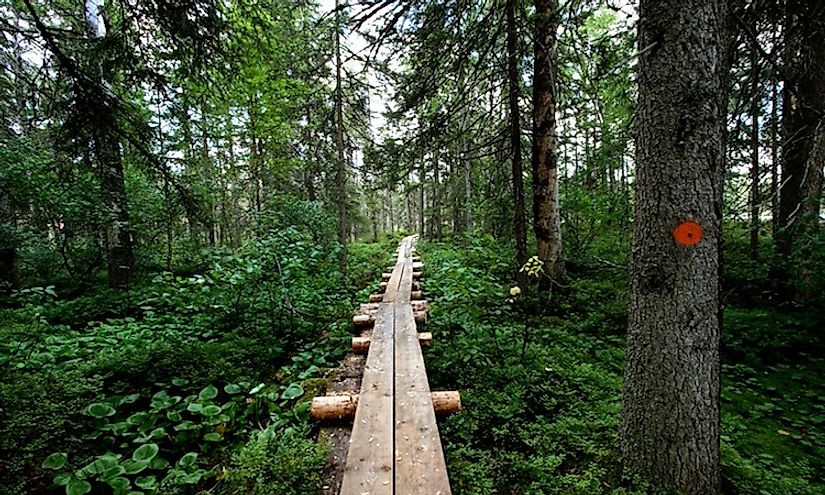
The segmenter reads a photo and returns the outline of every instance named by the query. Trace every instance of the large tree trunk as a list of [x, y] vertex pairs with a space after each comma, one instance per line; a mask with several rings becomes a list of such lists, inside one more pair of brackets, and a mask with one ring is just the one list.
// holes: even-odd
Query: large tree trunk
[[[782, 120], [783, 135], [782, 160], [782, 185], [780, 193], [777, 245], [779, 253], [784, 259], [783, 268], [792, 260], [800, 261], [800, 267], [805, 265], [811, 254], [806, 248], [796, 252], [800, 247], [799, 241], [817, 231], [820, 205], [823, 161], [818, 147], [825, 118], [825, 51], [822, 46], [822, 40], [825, 35], [825, 3], [800, 0], [789, 0], [787, 8], [789, 13], [785, 30], [788, 34], [785, 41], [786, 57]], [[787, 283], [795, 275], [787, 272], [780, 274], [780, 282]], [[807, 282], [804, 276], [798, 282], [804, 286]], [[792, 295], [790, 288], [787, 295]]]
[[[510, 133], [511, 163], [514, 199], [513, 226], [516, 248], [516, 259], [519, 267], [523, 266], [527, 260], [525, 207], [522, 162], [519, 99], [519, 83], [520, 73], [518, 69], [517, 34], [517, 28], [515, 20], [516, 10], [516, 0], [507, 0], [506, 8], [507, 28], [507, 59], [508, 67], [507, 72], [508, 86]], [[519, 271], [517, 277], [519, 286], [524, 287], [526, 283], [526, 272]]]
[[338, 212], [338, 224], [337, 233], [338, 241], [341, 247], [341, 254], [339, 258], [339, 265], [342, 271], [346, 271], [347, 261], [347, 242], [348, 234], [347, 209], [347, 165], [345, 157], [344, 131], [343, 124], [343, 107], [342, 68], [340, 38], [340, 13], [338, 0], [335, 3], [336, 21], [335, 25], [336, 75], [335, 100], [335, 130], [334, 137], [337, 154], [337, 162], [335, 178], [336, 200]]
[[534, 230], [536, 238], [537, 254], [544, 264], [547, 275], [554, 280], [559, 279], [563, 271], [558, 182], [558, 169], [555, 114], [556, 108], [555, 98], [557, 62], [556, 30], [558, 25], [557, 0], [535, 0], [536, 16], [536, 25], [534, 55], [532, 162], [533, 178], [533, 202]]
[[[92, 139], [101, 181], [101, 197], [105, 214], [105, 218], [102, 236], [107, 255], [109, 286], [114, 287], [125, 287], [129, 283], [134, 265], [133, 242], [130, 226], [124, 175], [119, 139], [115, 130], [114, 117], [104, 110], [97, 122], [93, 122]], [[106, 37], [106, 28], [103, 21], [103, 0], [87, 0], [84, 5], [84, 16], [86, 23], [87, 33], [90, 38], [97, 39]], [[106, 88], [106, 78], [101, 67], [99, 73], [99, 88]], [[88, 104], [99, 104], [99, 102], [88, 102]]]
[[725, 0], [641, 0], [639, 15], [639, 47], [651, 47], [640, 55], [636, 150], [637, 175], [630, 280], [630, 309], [621, 428], [621, 448], [626, 467], [651, 481], [686, 495], [713, 495], [721, 492], [720, 460], [719, 279], [720, 254], [724, 111]]

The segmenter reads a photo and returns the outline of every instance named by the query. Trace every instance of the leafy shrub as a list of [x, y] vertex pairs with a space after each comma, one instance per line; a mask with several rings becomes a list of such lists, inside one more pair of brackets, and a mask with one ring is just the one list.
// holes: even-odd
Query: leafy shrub
[[320, 488], [327, 452], [316, 441], [306, 439], [308, 431], [290, 428], [280, 431], [270, 427], [254, 434], [250, 440], [233, 456], [227, 477], [226, 493], [231, 494], [268, 495], [304, 495], [315, 492]]

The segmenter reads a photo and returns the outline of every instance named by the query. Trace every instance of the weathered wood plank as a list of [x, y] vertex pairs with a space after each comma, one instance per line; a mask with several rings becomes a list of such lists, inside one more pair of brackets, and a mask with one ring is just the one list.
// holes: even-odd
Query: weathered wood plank
[[433, 404], [411, 305], [396, 302], [395, 317], [396, 321], [395, 338], [395, 495], [450, 495], [451, 491], [434, 411]]
[[356, 411], [341, 491], [342, 495], [359, 495], [365, 493], [372, 495], [392, 495], [394, 490], [393, 413], [394, 383], [393, 377], [394, 329], [394, 304], [381, 304], [377, 313], [361, 386], [359, 406]]

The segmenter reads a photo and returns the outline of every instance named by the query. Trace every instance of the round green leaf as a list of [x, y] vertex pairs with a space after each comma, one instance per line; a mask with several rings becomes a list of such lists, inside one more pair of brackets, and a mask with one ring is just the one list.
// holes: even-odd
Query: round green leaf
[[180, 378], [174, 378], [172, 381], [173, 384], [177, 386], [181, 386], [185, 385], [189, 383], [188, 380]]
[[183, 482], [187, 484], [196, 484], [200, 482], [202, 478], [202, 474], [200, 473], [193, 473], [183, 478]]
[[125, 473], [128, 474], [136, 474], [141, 472], [148, 467], [148, 461], [142, 460], [141, 461], [127, 460], [123, 465], [126, 470]]
[[66, 486], [72, 478], [72, 475], [69, 473], [60, 473], [54, 477], [53, 481], [55, 485], [60, 486]]
[[190, 452], [181, 457], [181, 458], [178, 462], [178, 466], [190, 466], [194, 464], [199, 454], [195, 452]]
[[221, 408], [219, 406], [215, 405], [208, 405], [201, 410], [201, 414], [205, 415], [206, 416], [213, 416], [218, 414], [221, 412]]
[[218, 394], [218, 389], [211, 385], [204, 388], [199, 394], [199, 400], [210, 400], [215, 398]]
[[69, 481], [66, 487], [66, 495], [83, 495], [90, 492], [92, 488], [90, 484], [84, 480], [76, 479], [76, 478]]
[[115, 414], [115, 409], [108, 404], [100, 403], [94, 403], [89, 405], [86, 409], [86, 413], [91, 416], [98, 418], [103, 418], [111, 416]]
[[204, 440], [212, 442], [217, 442], [222, 440], [222, 436], [218, 433], [212, 432], [213, 433], [208, 433], [204, 436]]
[[144, 476], [136, 479], [134, 484], [143, 489], [149, 490], [153, 489], [157, 487], [157, 479], [153, 476]]
[[138, 447], [133, 453], [131, 458], [135, 461], [151, 461], [158, 453], [159, 449], [158, 445], [153, 443], [149, 443]]
[[130, 416], [126, 419], [126, 423], [133, 425], [139, 425], [148, 418], [148, 413], [143, 412], [139, 412]]
[[53, 453], [46, 458], [40, 466], [47, 469], [61, 469], [66, 463], [69, 456], [65, 453]]
[[131, 483], [129, 479], [124, 477], [116, 477], [106, 481], [111, 487], [117, 491], [124, 491], [129, 488]]
[[289, 400], [299, 397], [304, 394], [304, 388], [298, 383], [296, 382], [289, 385], [284, 391], [281, 395], [281, 398]]
[[124, 467], [119, 464], [107, 469], [100, 475], [103, 480], [115, 479], [114, 478], [118, 477], [126, 471]]
[[242, 390], [240, 386], [236, 384], [229, 384], [224, 387], [224, 391], [228, 394], [237, 394], [242, 392]]

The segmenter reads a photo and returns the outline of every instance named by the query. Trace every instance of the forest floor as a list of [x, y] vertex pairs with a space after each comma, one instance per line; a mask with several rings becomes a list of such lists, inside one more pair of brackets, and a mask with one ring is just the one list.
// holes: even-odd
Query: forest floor
[[[65, 284], [29, 289], [0, 305], [0, 493], [141, 493], [186, 494], [204, 490], [214, 494], [247, 493], [287, 495], [312, 493], [321, 482], [326, 451], [313, 440], [318, 427], [307, 418], [310, 398], [323, 393], [325, 370], [334, 367], [349, 348], [351, 311], [377, 289], [381, 268], [388, 264], [396, 241], [351, 245], [348, 275], [337, 272], [337, 248], [314, 239], [311, 233], [288, 229], [245, 246], [240, 252], [206, 254], [188, 274], [159, 274], [145, 279], [123, 294], [94, 283], [84, 288]], [[439, 427], [455, 494], [654, 493], [649, 487], [622, 477], [617, 451], [626, 310], [626, 273], [615, 264], [570, 262], [568, 280], [547, 302], [544, 295], [508, 296], [512, 281], [512, 251], [490, 237], [470, 237], [455, 243], [420, 242], [418, 249], [427, 265], [423, 288], [433, 308], [428, 328], [435, 340], [424, 355], [432, 389], [460, 389], [465, 410], [442, 421]], [[728, 302], [723, 343], [723, 474], [727, 494], [816, 494], [825, 491], [825, 390], [822, 383], [822, 317], [796, 307], [784, 312], [746, 305], [747, 297]]]

